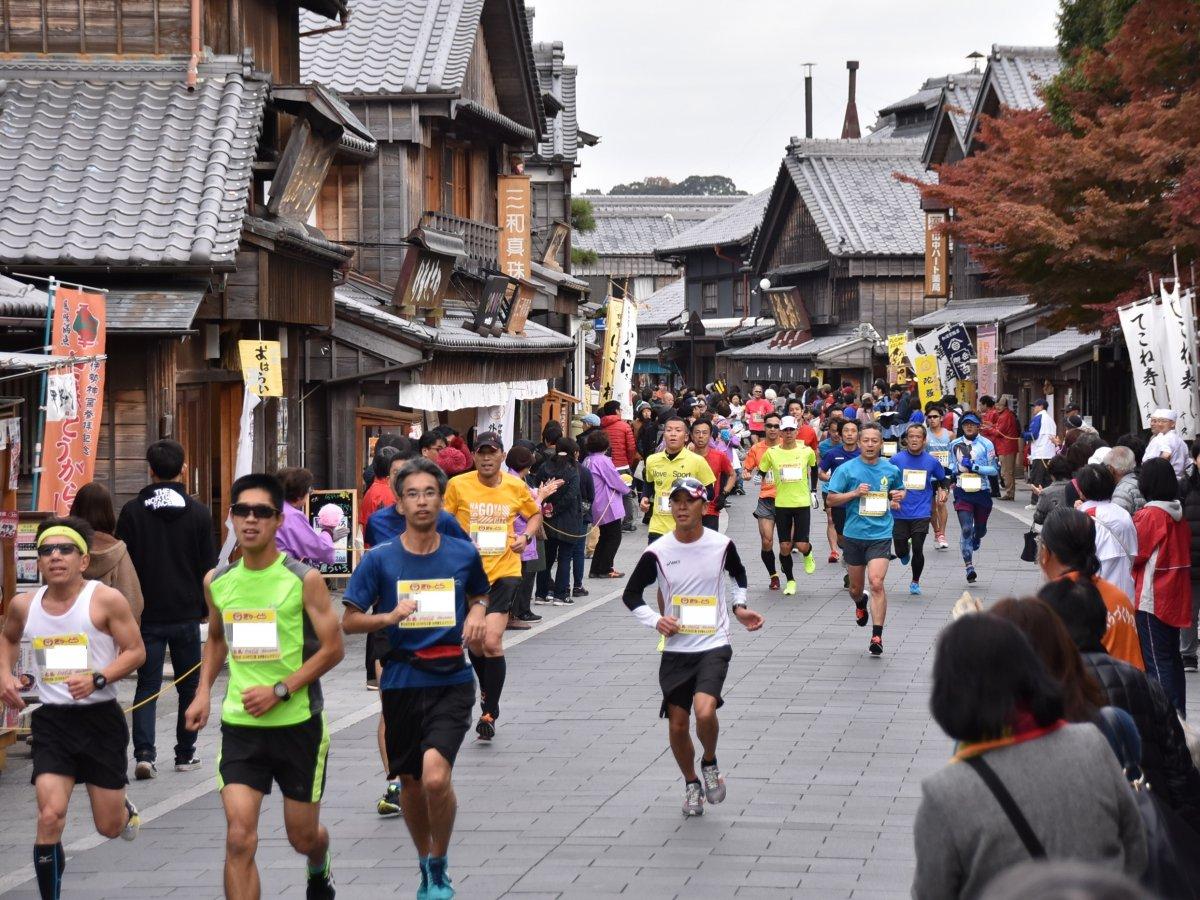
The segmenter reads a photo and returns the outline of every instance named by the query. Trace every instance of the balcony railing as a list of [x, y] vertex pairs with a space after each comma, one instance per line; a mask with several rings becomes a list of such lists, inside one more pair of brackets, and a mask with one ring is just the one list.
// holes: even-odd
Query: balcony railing
[[498, 246], [500, 230], [495, 226], [436, 211], [428, 211], [423, 214], [421, 222], [422, 226], [449, 233], [460, 235], [464, 240], [468, 258], [479, 266], [494, 269], [498, 268]]

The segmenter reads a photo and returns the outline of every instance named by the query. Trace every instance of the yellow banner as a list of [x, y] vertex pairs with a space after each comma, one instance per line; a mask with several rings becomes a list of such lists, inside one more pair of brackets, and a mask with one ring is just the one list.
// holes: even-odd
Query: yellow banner
[[600, 404], [606, 403], [614, 398], [614, 379], [621, 346], [621, 326], [625, 300], [609, 297], [607, 305], [605, 328], [605, 338], [601, 379], [599, 394]]
[[278, 397], [283, 395], [280, 343], [276, 341], [243, 340], [238, 342], [240, 358], [244, 381], [247, 390], [261, 397]]
[[969, 379], [961, 379], [956, 382], [955, 391], [956, 399], [963, 403], [970, 409], [976, 409], [976, 389], [974, 381]]
[[890, 383], [901, 383], [908, 380], [908, 371], [905, 362], [905, 347], [907, 340], [907, 333], [902, 333], [897, 335], [891, 335], [887, 337], [889, 379]]
[[941, 391], [936, 357], [932, 355], [921, 355], [914, 360], [914, 365], [921, 403], [923, 411], [927, 403], [940, 399]]

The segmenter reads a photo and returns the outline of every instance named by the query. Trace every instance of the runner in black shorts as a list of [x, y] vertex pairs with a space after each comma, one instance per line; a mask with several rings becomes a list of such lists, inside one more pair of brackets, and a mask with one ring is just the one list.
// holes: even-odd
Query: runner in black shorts
[[[830, 491], [829, 484], [834, 472], [843, 464], [859, 455], [858, 441], [859, 425], [856, 420], [844, 420], [840, 427], [841, 444], [826, 452], [820, 461], [818, 477], [824, 486], [826, 504], [831, 513], [832, 522], [836, 533], [838, 546], [845, 549], [844, 534], [846, 518], [846, 508], [830, 502]], [[844, 586], [848, 588], [849, 574], [844, 577]], [[848, 565], [843, 555], [843, 565]]]
[[776, 567], [774, 547], [776, 486], [770, 473], [760, 473], [758, 466], [767, 450], [781, 443], [780, 428], [781, 415], [771, 412], [764, 416], [764, 439], [754, 444], [749, 450], [743, 462], [743, 482], [755, 477], [760, 478], [759, 500], [752, 516], [757, 520], [761, 549], [760, 556], [769, 576], [769, 590], [779, 590], [781, 586]]
[[447, 856], [457, 803], [451, 780], [453, 764], [469, 726], [474, 700], [472, 672], [463, 657], [462, 643], [483, 640], [490, 611], [489, 584], [479, 552], [473, 543], [438, 533], [436, 523], [447, 481], [443, 472], [425, 458], [411, 460], [397, 477], [397, 497], [409, 526], [402, 535], [368, 552], [356, 569], [345, 591], [343, 627], [350, 634], [386, 629], [389, 642], [381, 684], [389, 776], [401, 781], [401, 808], [419, 856], [420, 880], [417, 897], [452, 897]]

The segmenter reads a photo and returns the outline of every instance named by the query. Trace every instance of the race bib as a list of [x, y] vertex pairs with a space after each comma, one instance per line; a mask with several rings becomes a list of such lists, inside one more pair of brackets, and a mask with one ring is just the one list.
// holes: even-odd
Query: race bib
[[671, 512], [670, 499], [669, 495], [659, 495], [658, 500], [658, 505], [659, 511], [667, 513]]
[[494, 556], [501, 555], [508, 549], [508, 528], [506, 524], [493, 524], [471, 523], [470, 532], [473, 540], [481, 556]]
[[968, 473], [959, 474], [959, 485], [964, 492], [970, 493], [979, 492], [982, 487], [982, 479], [980, 475], [976, 473]]
[[882, 445], [882, 455], [886, 458], [894, 456], [898, 449], [898, 444], [894, 441], [885, 441]]
[[677, 595], [672, 598], [672, 603], [677, 608], [681, 634], [698, 635], [714, 635], [717, 628], [717, 596], [685, 596]]
[[923, 470], [903, 469], [903, 483], [906, 490], [922, 491], [925, 490], [927, 482], [927, 472]]
[[42, 683], [47, 684], [63, 683], [74, 675], [90, 671], [89, 645], [87, 635], [82, 633], [33, 637], [32, 647]]
[[756, 424], [760, 424], [763, 422], [764, 418], [763, 414], [759, 413], [752, 413], [750, 416], [751, 423]]
[[931, 452], [931, 454], [944, 468], [948, 469], [950, 462], [950, 455], [948, 450], [936, 450]]
[[888, 510], [889, 499], [886, 491], [872, 491], [860, 498], [859, 509], [859, 515], [876, 517], [885, 515]]
[[282, 658], [279, 648], [276, 613], [275, 609], [246, 609], [242, 610], [227, 610], [223, 612], [223, 622], [232, 659], [239, 662], [273, 661]]
[[804, 468], [801, 466], [784, 466], [780, 469], [781, 483], [792, 483], [804, 480]]
[[415, 612], [398, 624], [401, 629], [424, 628], [440, 628], [453, 627], [456, 623], [456, 607], [455, 584], [452, 578], [442, 579], [412, 580], [400, 580], [396, 582], [397, 603], [410, 599], [418, 604]]

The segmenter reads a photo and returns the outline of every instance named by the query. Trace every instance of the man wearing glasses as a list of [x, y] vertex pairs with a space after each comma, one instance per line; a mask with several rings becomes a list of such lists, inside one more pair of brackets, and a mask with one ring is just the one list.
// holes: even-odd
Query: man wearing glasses
[[279, 552], [274, 539], [282, 520], [283, 489], [275, 477], [257, 472], [237, 479], [232, 485], [230, 515], [242, 559], [211, 571], [203, 581], [209, 612], [209, 630], [196, 697], [186, 711], [187, 728], [198, 732], [208, 723], [212, 687], [228, 659], [228, 682], [222, 706], [218, 784], [227, 820], [224, 886], [227, 898], [259, 898], [259, 875], [255, 860], [259, 817], [264, 796], [278, 783], [283, 798], [285, 831], [294, 850], [307, 857], [307, 899], [322, 900], [334, 897], [327, 829], [320, 824], [320, 803], [324, 789], [329, 738], [319, 678], [343, 658], [342, 634], [325, 583], [319, 572]]
[[742, 480], [747, 481], [756, 475], [760, 475], [760, 489], [758, 502], [753, 514], [758, 523], [761, 544], [760, 557], [770, 577], [769, 590], [780, 590], [780, 579], [776, 569], [774, 549], [776, 486], [771, 472], [759, 473], [759, 466], [767, 451], [781, 443], [780, 428], [781, 417], [772, 411], [764, 416], [764, 439], [752, 446], [743, 461]]
[[22, 639], [29, 639], [33, 650], [36, 692], [41, 705], [31, 714], [33, 781], [36, 788], [38, 811], [33, 865], [42, 900], [58, 900], [66, 860], [61, 841], [70, 797], [77, 782], [86, 783], [97, 831], [105, 836], [134, 840], [141, 824], [137, 810], [126, 796], [129, 732], [116, 698], [116, 683], [144, 661], [145, 650], [128, 600], [116, 589], [85, 579], [93, 528], [76, 516], [45, 519], [37, 530], [38, 568], [45, 585], [34, 593], [17, 594], [10, 605], [0, 638], [0, 702], [14, 709], [24, 709], [20, 685], [13, 674]]
[[[927, 434], [926, 450], [942, 467], [947, 472], [951, 472], [950, 445], [955, 439], [956, 435], [943, 425], [944, 419], [944, 410], [938, 405], [929, 405], [926, 412]], [[937, 550], [947, 550], [949, 546], [945, 533], [948, 519], [948, 494], [939, 494], [935, 499], [932, 509], [931, 522], [935, 534], [934, 545]]]
[[767, 415], [775, 411], [774, 403], [764, 397], [764, 392], [762, 384], [755, 384], [751, 392], [751, 399], [746, 403], [745, 410], [746, 420], [752, 435], [757, 441], [765, 437], [765, 419]]

